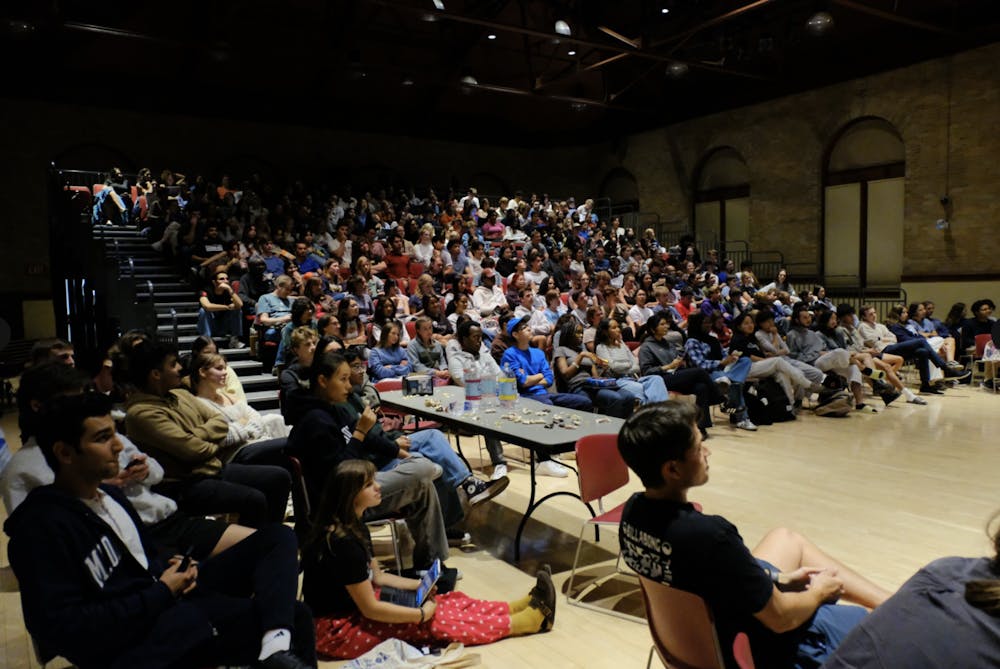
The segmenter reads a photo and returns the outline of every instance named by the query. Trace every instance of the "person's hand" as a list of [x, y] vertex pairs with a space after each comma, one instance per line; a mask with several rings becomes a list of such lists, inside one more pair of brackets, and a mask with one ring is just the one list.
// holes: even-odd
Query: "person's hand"
[[377, 416], [371, 407], [366, 407], [364, 411], [361, 415], [356, 426], [356, 429], [362, 432], [366, 433], [374, 426], [377, 421]]
[[169, 561], [169, 566], [161, 575], [159, 580], [165, 584], [171, 592], [174, 597], [178, 597], [188, 594], [196, 587], [198, 573], [197, 564], [194, 560], [190, 561], [187, 571], [179, 572], [179, 567], [182, 561], [181, 556], [174, 556]]
[[404, 448], [399, 448], [397, 452], [397, 459], [407, 459], [411, 457], [411, 455], [408, 450], [402, 449]]
[[436, 603], [434, 599], [428, 598], [421, 607], [420, 607], [424, 614], [424, 618], [425, 622], [431, 620], [435, 614], [436, 610]]
[[446, 379], [450, 379], [450, 372], [447, 370], [437, 370], [433, 373], [436, 377]]
[[824, 603], [834, 603], [844, 594], [844, 586], [843, 581], [836, 576], [835, 570], [823, 570], [810, 577], [808, 589], [817, 591], [820, 595]]
[[145, 480], [149, 474], [149, 467], [146, 462], [147, 456], [144, 454], [139, 454], [132, 459], [139, 463], [130, 467], [122, 467], [116, 476], [106, 480], [106, 483], [120, 487], [122, 487]]
[[801, 567], [793, 571], [780, 573], [777, 585], [781, 591], [794, 591], [796, 592], [804, 590], [809, 586], [812, 576], [821, 573], [824, 569], [817, 567]]
[[402, 450], [409, 451], [411, 447], [411, 439], [407, 436], [404, 435], [399, 437], [395, 440], [396, 445]]

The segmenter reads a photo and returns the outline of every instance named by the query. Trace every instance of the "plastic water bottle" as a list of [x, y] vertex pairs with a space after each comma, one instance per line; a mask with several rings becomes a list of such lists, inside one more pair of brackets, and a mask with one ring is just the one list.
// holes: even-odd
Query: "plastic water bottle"
[[508, 363], [504, 365], [499, 381], [499, 400], [500, 404], [503, 408], [510, 409], [514, 408], [517, 400], [517, 390], [515, 377]]
[[490, 372], [482, 373], [481, 379], [482, 405], [485, 408], [495, 408], [498, 404], [498, 385], [497, 374]]
[[465, 412], [473, 412], [478, 410], [482, 396], [482, 380], [479, 365], [474, 364], [464, 370], [465, 392]]

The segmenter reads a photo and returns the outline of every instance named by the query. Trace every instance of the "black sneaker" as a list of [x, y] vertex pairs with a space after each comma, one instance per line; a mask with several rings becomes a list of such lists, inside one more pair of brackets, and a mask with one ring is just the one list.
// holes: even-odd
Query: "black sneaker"
[[922, 394], [931, 394], [940, 395], [944, 393], [941, 390], [934, 386], [930, 385], [922, 385], [918, 391]]
[[942, 370], [945, 377], [953, 381], [960, 381], [970, 377], [972, 372], [967, 370], [955, 369], [946, 367], [946, 368]]
[[894, 390], [890, 388], [890, 389], [882, 393], [880, 396], [886, 406], [890, 404], [901, 396], [901, 393]]
[[475, 506], [492, 498], [504, 491], [510, 482], [508, 477], [504, 476], [495, 480], [487, 481], [470, 476], [462, 485], [471, 506]]

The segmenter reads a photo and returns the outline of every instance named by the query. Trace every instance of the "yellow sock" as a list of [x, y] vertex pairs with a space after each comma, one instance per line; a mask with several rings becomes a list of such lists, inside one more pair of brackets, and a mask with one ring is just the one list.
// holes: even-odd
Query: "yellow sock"
[[539, 632], [545, 619], [542, 613], [536, 608], [528, 607], [517, 613], [511, 614], [511, 631], [510, 636], [518, 636], [532, 634]]
[[523, 597], [508, 603], [511, 615], [518, 613], [526, 609], [530, 606], [531, 597], [529, 593]]

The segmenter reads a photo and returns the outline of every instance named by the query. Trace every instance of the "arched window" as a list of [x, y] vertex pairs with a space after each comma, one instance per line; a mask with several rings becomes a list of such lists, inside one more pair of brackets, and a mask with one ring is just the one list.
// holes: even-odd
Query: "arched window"
[[694, 185], [694, 230], [696, 237], [706, 248], [717, 247], [723, 254], [727, 253], [726, 246], [733, 247], [739, 244], [745, 249], [749, 239], [750, 172], [745, 160], [736, 149], [726, 146], [713, 149], [704, 156], [695, 172]]
[[871, 288], [894, 288], [899, 286], [903, 259], [903, 224], [905, 169], [905, 148], [900, 134], [891, 123], [882, 118], [866, 117], [848, 123], [835, 135], [825, 156], [824, 166], [823, 269], [824, 281], [827, 286], [855, 286]]
[[608, 198], [615, 208], [631, 206], [634, 211], [639, 211], [639, 192], [636, 178], [632, 173], [620, 166], [609, 171], [602, 181], [598, 193], [598, 198]]

